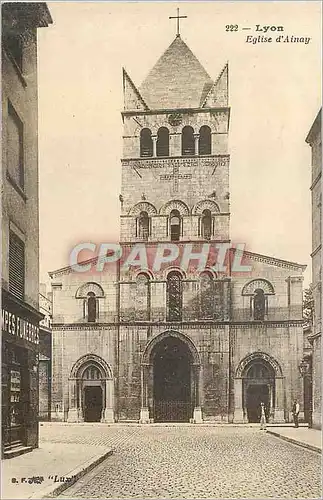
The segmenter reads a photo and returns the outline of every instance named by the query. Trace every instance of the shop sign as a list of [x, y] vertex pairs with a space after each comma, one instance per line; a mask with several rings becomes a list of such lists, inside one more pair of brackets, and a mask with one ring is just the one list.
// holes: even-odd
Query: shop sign
[[11, 312], [10, 312], [3, 308], [2, 311], [2, 331], [6, 332], [12, 335], [28, 341], [34, 344], [39, 344], [39, 327]]

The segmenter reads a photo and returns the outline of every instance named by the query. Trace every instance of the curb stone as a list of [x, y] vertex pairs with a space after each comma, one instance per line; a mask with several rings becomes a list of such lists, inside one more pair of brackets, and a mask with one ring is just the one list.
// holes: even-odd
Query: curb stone
[[321, 448], [317, 447], [317, 446], [306, 443], [290, 437], [285, 436], [277, 432], [272, 431], [267, 429], [267, 433], [286, 441], [299, 446], [321, 454], [322, 452]]
[[57, 496], [71, 486], [87, 473], [103, 461], [109, 456], [112, 455], [113, 451], [112, 449], [108, 449], [104, 452], [95, 456], [78, 466], [74, 469], [65, 474], [66, 477], [74, 477], [70, 482], [65, 482], [61, 483], [56, 486], [51, 485], [46, 487], [42, 490], [28, 497], [35, 500], [53, 498]]

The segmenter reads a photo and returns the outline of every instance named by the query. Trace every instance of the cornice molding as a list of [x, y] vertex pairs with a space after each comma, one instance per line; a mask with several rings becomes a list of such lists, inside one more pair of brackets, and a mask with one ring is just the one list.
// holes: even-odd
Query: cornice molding
[[71, 323], [67, 324], [63, 323], [55, 323], [51, 326], [53, 331], [60, 330], [112, 330], [121, 327], [154, 327], [179, 330], [177, 329], [211, 329], [209, 328], [223, 329], [227, 327], [234, 329], [258, 329], [277, 328], [292, 327], [296, 326], [303, 327], [304, 321], [300, 320], [272, 321], [261, 321], [235, 322], [225, 321], [205, 320], [191, 321], [186, 321], [175, 323], [166, 322], [138, 321], [128, 321], [111, 323], [97, 323], [93, 324], [85, 323]]

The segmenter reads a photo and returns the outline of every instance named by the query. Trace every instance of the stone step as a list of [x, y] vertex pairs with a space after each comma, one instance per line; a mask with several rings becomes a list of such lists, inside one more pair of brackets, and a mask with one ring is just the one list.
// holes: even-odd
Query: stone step
[[5, 451], [4, 452], [3, 457], [4, 459], [8, 459], [13, 458], [26, 453], [31, 452], [33, 448], [30, 446], [25, 446], [21, 445], [9, 449]]

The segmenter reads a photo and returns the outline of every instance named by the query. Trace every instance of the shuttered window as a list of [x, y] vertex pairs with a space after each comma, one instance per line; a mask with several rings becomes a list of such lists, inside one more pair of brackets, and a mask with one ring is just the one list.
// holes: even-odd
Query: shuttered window
[[9, 175], [16, 185], [23, 189], [24, 189], [24, 159], [23, 136], [23, 124], [10, 102], [8, 102], [7, 138], [7, 167]]
[[24, 242], [15, 234], [11, 230], [9, 240], [9, 291], [18, 298], [22, 300], [24, 299], [25, 283], [25, 249]]

